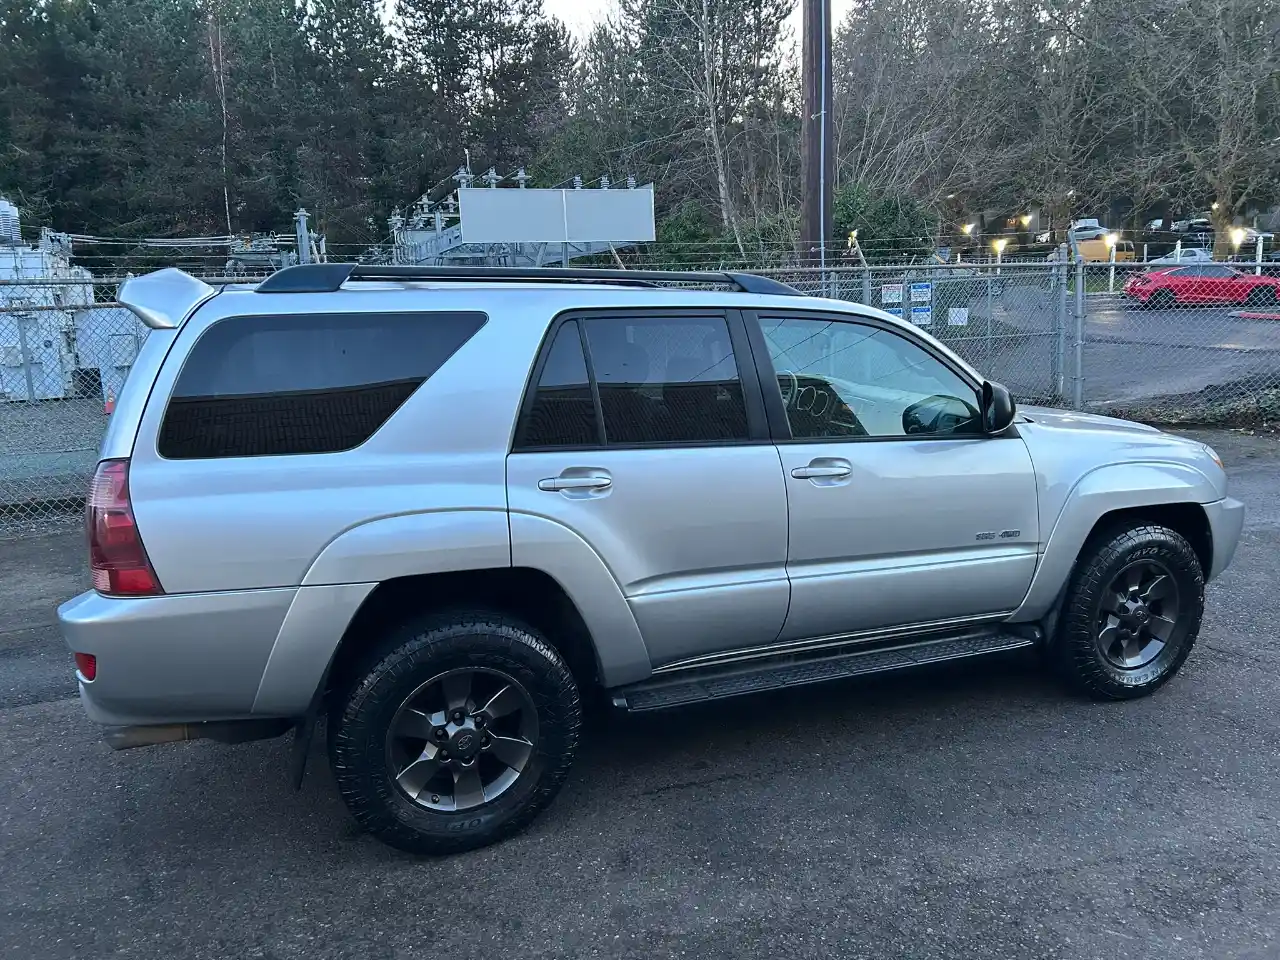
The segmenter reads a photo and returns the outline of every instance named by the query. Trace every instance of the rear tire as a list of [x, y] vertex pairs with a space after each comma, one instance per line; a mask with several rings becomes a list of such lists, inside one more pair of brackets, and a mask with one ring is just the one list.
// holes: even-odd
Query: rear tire
[[1153, 309], [1169, 309], [1177, 305], [1176, 295], [1171, 290], [1157, 290], [1148, 300], [1148, 305]]
[[1149, 695], [1169, 680], [1179, 669], [1194, 646], [1203, 613], [1205, 579], [1198, 557], [1188, 542], [1174, 530], [1153, 523], [1126, 527], [1113, 527], [1092, 538], [1082, 552], [1067, 593], [1050, 657], [1059, 675], [1073, 688], [1097, 700], [1123, 700]]
[[329, 758], [344, 802], [363, 828], [393, 847], [416, 854], [450, 854], [493, 844], [523, 829], [553, 800], [567, 776], [577, 746], [581, 717], [578, 688], [564, 660], [534, 629], [505, 616], [484, 610], [428, 616], [388, 634], [371, 666], [337, 697], [329, 724]]

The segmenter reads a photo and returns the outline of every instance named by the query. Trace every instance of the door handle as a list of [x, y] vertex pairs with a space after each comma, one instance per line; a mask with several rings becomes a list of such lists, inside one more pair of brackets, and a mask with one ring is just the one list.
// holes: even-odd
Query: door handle
[[852, 466], [847, 461], [837, 460], [828, 460], [824, 461], [815, 461], [806, 466], [791, 469], [791, 477], [798, 479], [843, 479], [849, 477], [852, 473]]
[[611, 488], [612, 480], [610, 476], [565, 476], [540, 480], [537, 487], [542, 491], [553, 492], [571, 490], [601, 490]]

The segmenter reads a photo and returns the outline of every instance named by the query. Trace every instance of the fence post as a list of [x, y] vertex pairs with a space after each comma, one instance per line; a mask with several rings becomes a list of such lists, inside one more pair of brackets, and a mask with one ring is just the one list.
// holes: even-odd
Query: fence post
[[1074, 372], [1072, 390], [1072, 408], [1082, 411], [1084, 402], [1084, 379], [1083, 356], [1086, 298], [1085, 294], [1086, 274], [1086, 263], [1077, 256], [1075, 273], [1074, 350]]
[[[984, 347], [984, 364], [987, 371], [992, 370], [993, 354], [992, 327], [994, 315], [993, 278], [989, 272], [987, 278], [987, 304]], [[1000, 259], [997, 255], [997, 265]]]
[[1068, 303], [1068, 255], [1066, 243], [1058, 247], [1057, 261], [1054, 265], [1053, 281], [1054, 301], [1053, 342], [1051, 364], [1051, 377], [1053, 395], [1060, 400], [1065, 400], [1066, 394], [1065, 362]]
[[868, 306], [872, 306], [872, 288], [870, 266], [864, 265], [862, 271], [862, 303]]
[[30, 351], [28, 340], [27, 321], [31, 315], [19, 312], [14, 314], [19, 338], [19, 346], [27, 389], [27, 400], [34, 403], [37, 399], [37, 395], [33, 375], [33, 367], [34, 361]]

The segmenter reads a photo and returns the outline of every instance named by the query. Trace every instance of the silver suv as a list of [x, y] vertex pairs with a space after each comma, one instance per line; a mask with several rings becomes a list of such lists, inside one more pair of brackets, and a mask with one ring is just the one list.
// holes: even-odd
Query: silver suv
[[1230, 563], [1244, 520], [1217, 455], [1205, 445], [1121, 420], [1014, 406], [1009, 395], [922, 331], [862, 305], [807, 297], [756, 275], [408, 268], [317, 264], [284, 269], [259, 285], [213, 288], [174, 269], [127, 281], [119, 296], [151, 329], [111, 419], [86, 507], [94, 588], [59, 608], [85, 708], [116, 748], [203, 737], [235, 742], [296, 731], [293, 774], [300, 779], [311, 731], [324, 716], [333, 773], [352, 814], [375, 836], [405, 850], [440, 854], [489, 844], [526, 826], [560, 789], [575, 753], [585, 696], [602, 691], [618, 709], [644, 711], [1035, 646], [1077, 690], [1113, 700], [1149, 694], [1179, 670], [1201, 624], [1205, 583]]

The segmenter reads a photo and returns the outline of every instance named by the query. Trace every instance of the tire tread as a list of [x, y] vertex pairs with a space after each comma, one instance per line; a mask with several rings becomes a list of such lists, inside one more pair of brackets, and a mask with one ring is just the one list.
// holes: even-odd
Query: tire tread
[[[361, 826], [389, 845], [412, 853], [441, 854], [457, 853], [498, 842], [522, 830], [553, 800], [568, 775], [579, 740], [582, 701], [572, 674], [557, 650], [526, 623], [496, 611], [481, 609], [461, 609], [422, 616], [388, 633], [336, 691], [329, 720], [329, 752], [332, 769], [344, 803]], [[518, 645], [544, 665], [542, 674], [569, 720], [562, 731], [563, 747], [543, 770], [534, 791], [520, 809], [491, 829], [455, 836], [426, 834], [409, 826], [391, 812], [377, 791], [370, 791], [363, 756], [367, 737], [369, 698], [377, 696], [377, 687], [408, 679], [426, 663], [443, 654], [454, 655], [467, 638], [479, 635], [500, 639], [509, 652]], [[485, 650], [485, 658], [501, 658], [501, 651]]]
[[[1120, 700], [1131, 699], [1152, 693], [1175, 675], [1195, 645], [1203, 609], [1204, 579], [1199, 559], [1189, 542], [1173, 529], [1154, 523], [1119, 523], [1096, 532], [1083, 548], [1067, 593], [1053, 648], [1053, 659], [1058, 675], [1078, 692], [1097, 700]], [[1108, 571], [1125, 556], [1144, 549], [1164, 551], [1193, 574], [1194, 594], [1185, 599], [1194, 606], [1195, 621], [1189, 634], [1174, 658], [1153, 681], [1140, 685], [1125, 685], [1113, 680], [1096, 649], [1094, 636], [1096, 601], [1099, 594], [1109, 586]]]

